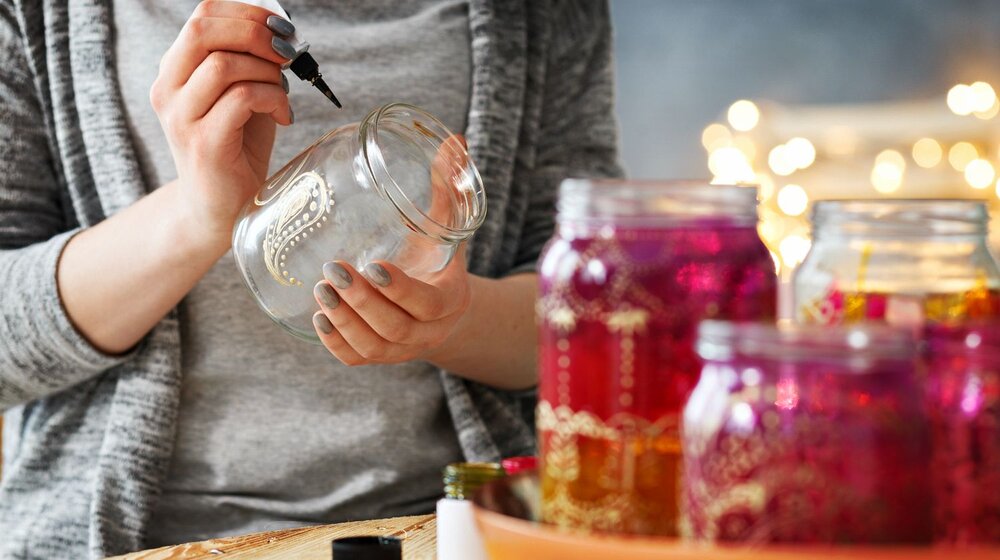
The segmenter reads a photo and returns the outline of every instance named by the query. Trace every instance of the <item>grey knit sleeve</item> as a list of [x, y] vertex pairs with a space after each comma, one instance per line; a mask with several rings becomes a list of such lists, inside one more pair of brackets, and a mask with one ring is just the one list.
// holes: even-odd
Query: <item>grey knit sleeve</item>
[[56, 284], [56, 267], [62, 249], [75, 232], [66, 222], [62, 192], [55, 170], [35, 82], [29, 68], [15, 18], [6, 2], [0, 4], [0, 115], [0, 410], [62, 390], [116, 365], [125, 358], [108, 356], [96, 350], [75, 331], [61, 305]]
[[550, 46], [545, 77], [545, 96], [542, 107], [535, 166], [530, 179], [530, 196], [513, 272], [533, 271], [543, 248], [555, 229], [555, 205], [560, 181], [568, 177], [619, 177], [623, 175], [618, 154], [618, 126], [614, 111], [614, 76], [610, 14], [607, 2], [590, 0], [555, 0], [553, 6], [552, 19], [550, 23]]

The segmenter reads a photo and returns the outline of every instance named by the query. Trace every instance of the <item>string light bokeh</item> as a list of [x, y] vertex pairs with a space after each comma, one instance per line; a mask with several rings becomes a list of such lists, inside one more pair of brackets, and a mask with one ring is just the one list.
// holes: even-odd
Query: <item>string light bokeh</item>
[[956, 84], [943, 97], [928, 100], [862, 105], [816, 106], [787, 106], [747, 99], [734, 100], [718, 121], [705, 126], [701, 138], [713, 184], [757, 184], [760, 188], [760, 233], [785, 281], [811, 248], [808, 215], [816, 200], [854, 198], [955, 198], [988, 200], [996, 223], [1000, 206], [1000, 118], [1000, 101], [992, 84], [980, 81], [968, 84]]

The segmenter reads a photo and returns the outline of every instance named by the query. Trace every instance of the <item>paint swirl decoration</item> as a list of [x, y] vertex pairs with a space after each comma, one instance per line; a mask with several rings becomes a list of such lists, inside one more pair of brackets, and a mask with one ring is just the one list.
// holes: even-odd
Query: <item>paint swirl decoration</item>
[[314, 172], [307, 172], [286, 183], [274, 196], [278, 198], [274, 210], [274, 220], [268, 224], [263, 243], [263, 252], [266, 268], [279, 284], [287, 286], [301, 286], [302, 282], [290, 274], [287, 268], [287, 257], [293, 251], [295, 246], [328, 221], [329, 214], [334, 204], [332, 188], [328, 186], [322, 177]]

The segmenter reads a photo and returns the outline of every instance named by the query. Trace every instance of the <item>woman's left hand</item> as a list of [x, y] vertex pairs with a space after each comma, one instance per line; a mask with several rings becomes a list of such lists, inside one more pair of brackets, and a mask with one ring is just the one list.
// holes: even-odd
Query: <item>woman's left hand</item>
[[386, 262], [375, 262], [366, 266], [363, 275], [344, 261], [329, 262], [323, 268], [325, 280], [315, 286], [314, 295], [321, 309], [312, 319], [323, 345], [343, 363], [350, 366], [381, 363], [397, 363], [415, 360], [434, 360], [434, 355], [450, 337], [469, 306], [471, 294], [470, 276], [467, 272], [463, 246], [449, 265], [426, 282], [410, 277], [398, 268]]

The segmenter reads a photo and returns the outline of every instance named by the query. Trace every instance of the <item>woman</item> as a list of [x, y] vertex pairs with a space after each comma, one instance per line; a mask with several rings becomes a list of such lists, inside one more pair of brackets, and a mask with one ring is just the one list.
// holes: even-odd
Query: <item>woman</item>
[[[533, 451], [530, 391], [535, 382], [532, 313], [535, 262], [552, 229], [556, 184], [564, 177], [618, 175], [611, 89], [610, 33], [606, 6], [596, 2], [459, 0], [339, 2], [323, 8], [292, 0], [285, 3], [294, 23], [235, 1], [0, 2], [0, 151], [0, 405], [5, 412], [3, 480], [0, 487], [0, 550], [5, 558], [99, 557], [164, 544], [294, 525], [429, 511], [440, 490], [439, 468], [454, 460], [489, 460]], [[227, 253], [235, 214], [268, 175], [268, 161], [284, 162], [331, 127], [356, 120], [374, 105], [399, 100], [423, 106], [465, 137], [486, 184], [490, 214], [463, 258], [425, 284], [379, 262], [362, 274], [335, 260], [323, 267], [327, 280], [316, 287], [316, 325], [325, 347], [308, 347], [280, 333], [254, 306]], [[319, 93], [295, 80], [288, 89], [279, 71], [288, 51], [281, 42], [295, 25], [346, 107], [337, 113]]]

